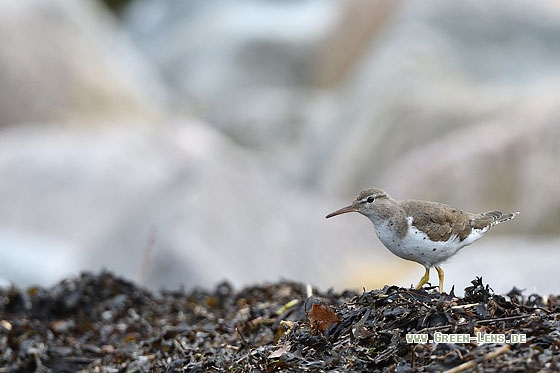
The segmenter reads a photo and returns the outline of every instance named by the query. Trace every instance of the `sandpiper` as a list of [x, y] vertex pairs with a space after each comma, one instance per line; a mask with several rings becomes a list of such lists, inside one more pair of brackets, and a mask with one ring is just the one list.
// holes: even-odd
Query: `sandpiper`
[[492, 227], [498, 224], [515, 218], [520, 212], [509, 213], [505, 215], [498, 211], [493, 211], [482, 213], [468, 213], [444, 204], [435, 202], [414, 200], [406, 200], [398, 201], [391, 198], [384, 190], [377, 188], [372, 188], [360, 192], [351, 204], [327, 215], [326, 218], [350, 212], [357, 212], [369, 218], [374, 225], [374, 229], [381, 242], [394, 254], [404, 259], [416, 262], [425, 267], [425, 272], [415, 289], [419, 289], [429, 281], [430, 268], [435, 267], [438, 273], [439, 281], [439, 291], [443, 293], [444, 272], [440, 264], [457, 253], [461, 249], [479, 239]]

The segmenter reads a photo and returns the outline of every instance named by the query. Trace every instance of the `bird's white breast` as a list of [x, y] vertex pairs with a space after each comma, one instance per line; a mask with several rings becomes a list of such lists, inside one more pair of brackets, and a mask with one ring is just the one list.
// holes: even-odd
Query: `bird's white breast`
[[483, 236], [488, 229], [478, 230], [473, 229], [472, 233], [461, 242], [457, 235], [451, 237], [446, 241], [431, 241], [427, 235], [412, 225], [413, 221], [413, 217], [407, 217], [408, 229], [406, 234], [403, 238], [399, 238], [394, 230], [387, 224], [380, 224], [374, 225], [376, 233], [383, 244], [394, 254], [402, 258], [420, 263], [428, 268], [439, 264], [452, 256], [462, 248], [470, 244]]

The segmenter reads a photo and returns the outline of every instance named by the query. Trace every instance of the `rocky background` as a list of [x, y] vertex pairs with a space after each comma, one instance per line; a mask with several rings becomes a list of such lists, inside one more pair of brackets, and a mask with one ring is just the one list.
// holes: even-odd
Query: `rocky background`
[[386, 284], [411, 285], [424, 273], [421, 266], [393, 257], [376, 238], [368, 220], [356, 214], [325, 221], [324, 215], [349, 203], [362, 188], [381, 186], [394, 197], [443, 201], [468, 211], [522, 211], [518, 219], [500, 226], [446, 264], [446, 288], [464, 289], [475, 276], [482, 276], [499, 292], [508, 292], [513, 285], [541, 293], [557, 292], [560, 231], [560, 6], [550, 1], [389, 2], [364, 0], [289, 1], [145, 0], [106, 3], [92, 0], [25, 0], [0, 3], [0, 274], [5, 284], [49, 286], [64, 277], [85, 270], [108, 269], [153, 289], [201, 286], [212, 287], [225, 278], [236, 286], [290, 278], [324, 288], [375, 288]]

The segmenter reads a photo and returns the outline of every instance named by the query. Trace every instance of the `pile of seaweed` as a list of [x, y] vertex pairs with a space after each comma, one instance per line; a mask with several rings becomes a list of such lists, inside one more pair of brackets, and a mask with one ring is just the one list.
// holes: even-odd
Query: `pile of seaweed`
[[[379, 290], [336, 293], [332, 291], [322, 292], [300, 283], [286, 282], [249, 287], [236, 291], [228, 283], [222, 283], [212, 291], [198, 289], [188, 292], [184, 290], [153, 293], [106, 272], [64, 280], [50, 289], [35, 287], [23, 290], [13, 287], [0, 290], [0, 372], [34, 371], [71, 372], [81, 371], [128, 372], [284, 371], [289, 372], [314, 371], [461, 371], [474, 370], [513, 372], [538, 371], [560, 371], [560, 300], [557, 296], [525, 295], [516, 288], [504, 295], [498, 295], [478, 277], [465, 290], [465, 297], [439, 293], [434, 287], [415, 290], [389, 286]], [[412, 341], [413, 336], [428, 339]], [[459, 339], [466, 335], [473, 340]]]

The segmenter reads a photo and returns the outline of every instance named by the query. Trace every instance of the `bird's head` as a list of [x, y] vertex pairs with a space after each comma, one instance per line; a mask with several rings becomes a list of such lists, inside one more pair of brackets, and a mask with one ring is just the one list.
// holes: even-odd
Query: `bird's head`
[[371, 188], [360, 192], [351, 204], [335, 211], [327, 215], [326, 218], [330, 218], [342, 214], [350, 212], [357, 212], [370, 218], [372, 221], [385, 215], [384, 212], [396, 203], [384, 190], [377, 188]]

